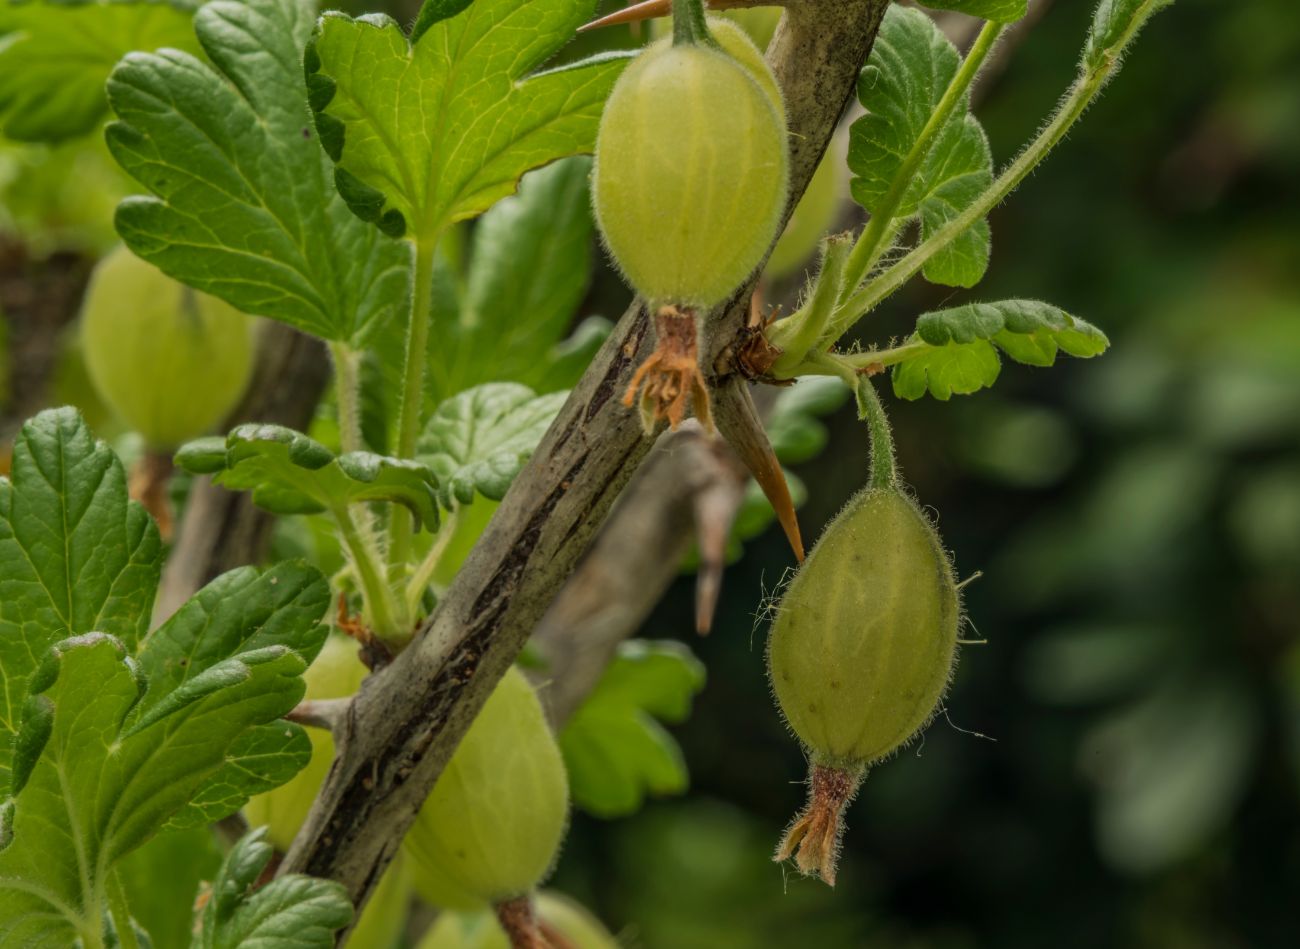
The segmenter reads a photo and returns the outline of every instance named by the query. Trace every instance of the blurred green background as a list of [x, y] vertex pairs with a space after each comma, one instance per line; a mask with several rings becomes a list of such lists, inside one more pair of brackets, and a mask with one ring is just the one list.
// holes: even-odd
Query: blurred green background
[[[684, 575], [641, 633], [688, 641], [708, 666], [709, 680], [688, 723], [674, 729], [692, 770], [691, 792], [613, 822], [577, 814], [554, 885], [584, 900], [633, 946], [657, 949], [788, 947], [1287, 947], [1300, 945], [1300, 277], [1300, 7], [1291, 0], [1180, 0], [1149, 27], [1119, 78], [1062, 147], [992, 218], [995, 251], [989, 277], [973, 294], [913, 285], [862, 329], [874, 340], [907, 333], [915, 314], [945, 304], [1013, 296], [1046, 298], [1106, 329], [1114, 346], [1103, 358], [1042, 371], [1008, 363], [995, 389], [946, 403], [890, 401], [904, 474], [936, 516], [962, 576], [983, 572], [965, 595], [973, 644], [966, 646], [945, 710], [919, 743], [873, 771], [851, 812], [838, 889], [792, 876], [769, 860], [780, 830], [803, 802], [804, 763], [768, 696], [759, 603], [791, 563], [784, 541], [769, 530], [728, 573], [713, 636], [694, 638], [692, 578]], [[0, 153], [0, 306], [35, 287], [68, 320], [90, 255], [107, 244], [117, 172], [81, 149]], [[1036, 0], [1048, 9], [984, 90], [978, 112], [1002, 161], [1033, 133], [1071, 77], [1093, 3]], [[828, 451], [796, 471], [810, 490], [800, 521], [811, 538], [865, 479], [866, 435], [847, 408], [831, 418]], [[600, 273], [585, 311], [616, 314], [628, 295], [614, 273]], [[582, 41], [584, 45], [632, 42], [624, 29]], [[66, 378], [58, 399], [76, 401], [85, 381]]]

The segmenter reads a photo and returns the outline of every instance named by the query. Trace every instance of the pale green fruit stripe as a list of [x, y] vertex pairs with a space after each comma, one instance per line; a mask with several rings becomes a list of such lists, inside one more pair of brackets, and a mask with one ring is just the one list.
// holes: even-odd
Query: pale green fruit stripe
[[785, 203], [788, 172], [786, 134], [782, 117], [750, 73], [724, 53], [699, 47], [662, 47], [648, 49], [625, 71], [608, 100], [598, 137], [593, 206], [607, 247], [631, 284], [653, 303], [708, 307], [726, 298], [753, 271], [772, 242]]
[[954, 661], [959, 615], [958, 598], [951, 567], [933, 528], [910, 500], [891, 488], [865, 490], [832, 522], [782, 598], [769, 641], [769, 665], [773, 687], [788, 723], [818, 763], [861, 766], [883, 758], [910, 739], [932, 717], [949, 680]]

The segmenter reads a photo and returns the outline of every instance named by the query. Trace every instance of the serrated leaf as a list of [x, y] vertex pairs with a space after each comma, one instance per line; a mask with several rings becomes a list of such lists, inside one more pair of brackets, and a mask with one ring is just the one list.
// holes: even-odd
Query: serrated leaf
[[[855, 176], [851, 193], [869, 212], [878, 209], [906, 159], [921, 138], [922, 132], [961, 66], [958, 51], [927, 15], [916, 9], [893, 7], [886, 14], [870, 57], [859, 78], [858, 97], [868, 113], [851, 127], [848, 163]], [[992, 158], [985, 132], [969, 111], [968, 95], [933, 140], [894, 215], [899, 218], [920, 218], [923, 241], [963, 212], [992, 183]], [[927, 263], [923, 272], [931, 282], [964, 287], [976, 284], [987, 268], [989, 251], [988, 222], [980, 221]]]
[[[500, 200], [475, 226], [463, 296], [453, 319], [435, 328], [439, 357], [430, 366], [433, 389], [440, 400], [482, 383], [510, 380], [539, 389], [565, 355], [564, 346], [576, 340], [563, 340], [590, 282], [593, 230], [588, 189], [591, 160], [578, 155], [524, 175], [517, 195]], [[574, 380], [564, 378], [558, 388], [567, 388]]]
[[108, 110], [103, 85], [112, 68], [122, 56], [132, 51], [170, 47], [198, 52], [191, 27], [195, 3], [160, 0], [32, 0], [28, 2], [8, 2], [0, 7], [0, 130], [9, 140], [56, 142], [90, 132]]
[[[16, 763], [9, 802], [7, 845], [0, 853], [0, 929], [10, 944], [37, 947], [66, 946], [102, 925], [103, 896], [114, 862], [149, 839], [222, 766], [228, 748], [246, 729], [279, 718], [301, 698], [304, 661], [286, 646], [272, 646], [224, 660], [170, 692], [147, 700], [142, 675], [121, 640], [96, 632], [58, 643], [47, 653], [32, 683], [18, 742], [34, 753], [29, 769]], [[35, 731], [40, 741], [23, 740]]]
[[266, 828], [260, 828], [245, 835], [230, 851], [212, 888], [212, 892], [201, 918], [201, 928], [191, 943], [192, 949], [330, 949], [334, 944], [333, 933], [352, 921], [353, 910], [343, 887], [335, 882], [297, 874], [281, 875], [260, 888], [254, 888], [274, 853], [274, 848], [265, 840]]
[[688, 785], [688, 774], [679, 746], [658, 721], [681, 722], [689, 715], [693, 696], [704, 687], [705, 668], [682, 643], [632, 640], [623, 644], [597, 685], [560, 733], [559, 741], [570, 776], [571, 793], [576, 804], [594, 815], [607, 818], [626, 815], [638, 810], [647, 795], [660, 796], [682, 793]]
[[956, 11], [980, 18], [1003, 23], [1011, 23], [1023, 18], [1027, 12], [1028, 0], [922, 0], [922, 5], [932, 9]]
[[0, 789], [6, 784], [12, 754], [10, 742], [18, 726], [19, 708], [39, 659], [57, 641], [94, 631], [111, 633], [132, 649], [147, 630], [161, 567], [161, 547], [156, 527], [141, 507], [128, 501], [123, 467], [106, 445], [95, 441], [74, 409], [45, 410], [24, 425], [13, 446], [11, 479], [0, 479], [0, 671], [4, 686], [0, 693]]
[[348, 505], [373, 502], [399, 503], [411, 510], [418, 524], [433, 530], [438, 525], [437, 478], [429, 467], [419, 462], [382, 456], [368, 452], [350, 452], [338, 456], [308, 436], [283, 426], [267, 424], [246, 424], [233, 429], [225, 439], [214, 436], [189, 443], [176, 454], [176, 464], [194, 474], [214, 474], [214, 481], [230, 489], [249, 491], [255, 504], [275, 514], [306, 514], [343, 511]]
[[994, 303], [977, 303], [926, 314], [918, 319], [917, 330], [911, 342], [925, 344], [893, 368], [893, 385], [896, 396], [916, 400], [927, 392], [944, 401], [954, 394], [968, 394], [995, 383], [1001, 368], [996, 348], [1020, 363], [1046, 367], [1054, 364], [1059, 351], [1084, 359], [1104, 353], [1110, 343], [1102, 331], [1050, 304], [1029, 300], [1011, 300]]
[[401, 313], [407, 297], [409, 250], [356, 220], [335, 190], [330, 163], [314, 140], [304, 105], [308, 93], [299, 63], [313, 21], [312, 6], [305, 0], [216, 0], [195, 15], [195, 31], [212, 66], [176, 49], [128, 56], [108, 78], [109, 101], [119, 118], [106, 132], [110, 148], [120, 165], [154, 195], [128, 198], [119, 207], [115, 225], [132, 251], [183, 282], [219, 297], [247, 312], [273, 318], [325, 339], [356, 344], [381, 323]]
[[591, 151], [603, 103], [626, 58], [606, 56], [532, 75], [594, 12], [593, 0], [426, 0], [409, 38], [387, 15], [371, 15], [357, 19], [331, 12], [323, 16], [306, 59], [310, 97], [322, 143], [337, 163], [336, 183], [355, 213], [391, 235], [410, 233], [429, 241], [451, 223], [475, 216], [515, 190], [522, 173], [562, 157]]
[[1141, 26], [1151, 15], [1172, 4], [1175, 0], [1101, 0], [1096, 10], [1086, 44], [1084, 58], [1085, 64], [1090, 67], [1097, 67], [1107, 55], [1117, 53], [1124, 40], [1126, 33]]
[[527, 387], [516, 383], [491, 383], [475, 387], [442, 403], [428, 421], [419, 441], [417, 456], [438, 476], [444, 505], [470, 504], [476, 493], [492, 500], [502, 499], [514, 478], [526, 463], [567, 397], [566, 391], [539, 396]]

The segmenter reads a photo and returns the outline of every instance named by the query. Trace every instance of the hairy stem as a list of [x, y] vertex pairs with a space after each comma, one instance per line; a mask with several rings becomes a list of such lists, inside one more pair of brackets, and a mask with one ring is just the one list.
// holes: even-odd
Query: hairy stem
[[380, 570], [379, 559], [370, 540], [364, 535], [346, 506], [332, 512], [347, 550], [356, 570], [356, 575], [363, 595], [365, 619], [372, 632], [388, 644], [399, 649], [405, 645], [411, 633], [404, 611], [399, 613], [393, 602], [391, 591]]
[[1085, 67], [1061, 101], [1053, 117], [1038, 135], [984, 193], [962, 213], [863, 288], [846, 299], [835, 325], [846, 329], [886, 298], [898, 290], [936, 254], [985, 216], [1015, 190], [1064, 138], [1119, 67], [1121, 55], [1149, 16], [1169, 0], [1148, 0], [1135, 13], [1129, 25], [1114, 44], [1097, 57], [1094, 65]]
[[845, 270], [845, 293], [853, 293], [875, 266], [889, 246], [889, 238], [893, 221], [920, 166], [929, 153], [936, 138], [965, 100], [972, 84], [1007, 25], [987, 22], [979, 33], [961, 65], [917, 139], [900, 166], [885, 196], [875, 210], [854, 247]]
[[360, 424], [360, 391], [359, 368], [361, 354], [341, 343], [331, 341], [329, 348], [335, 373], [335, 385], [341, 450], [346, 453], [361, 450], [363, 446]]
[[717, 46], [708, 29], [702, 0], [672, 0], [673, 26], [673, 45], [700, 45]]
[[405, 590], [405, 596], [409, 614], [415, 616], [426, 590], [430, 584], [441, 558], [452, 539], [455, 531], [458, 517], [458, 510], [443, 519], [439, 528], [439, 532], [425, 557], [413, 574]]
[[[396, 456], [405, 459], [414, 458], [423, 404], [423, 389], [432, 311], [432, 290], [435, 252], [438, 242], [436, 238], [416, 238], [414, 249], [414, 275], [404, 364]], [[389, 580], [399, 586], [410, 556], [413, 531], [413, 514], [399, 504], [392, 507], [389, 545]]]
[[774, 324], [766, 335], [771, 344], [782, 351], [773, 364], [771, 372], [775, 378], [787, 378], [789, 374], [817, 344], [822, 337], [838, 303], [844, 280], [845, 269], [851, 250], [846, 235], [827, 238], [823, 243], [822, 263], [808, 302], [789, 317]]

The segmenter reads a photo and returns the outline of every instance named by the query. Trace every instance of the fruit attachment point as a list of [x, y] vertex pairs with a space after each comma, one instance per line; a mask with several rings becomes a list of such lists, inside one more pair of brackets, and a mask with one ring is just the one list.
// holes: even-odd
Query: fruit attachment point
[[698, 363], [698, 333], [695, 310], [668, 305], [659, 308], [654, 317], [657, 337], [657, 348], [637, 369], [624, 395], [623, 404], [631, 408], [640, 392], [640, 408], [643, 426], [647, 434], [652, 434], [658, 422], [666, 420], [674, 431], [685, 418], [688, 403], [697, 419], [709, 434], [714, 434], [710, 395]]
[[782, 862], [793, 856], [802, 875], [817, 875], [830, 886], [835, 886], [838, 857], [843, 829], [843, 812], [856, 794], [866, 770], [841, 769], [823, 765], [813, 765], [810, 775], [810, 790], [808, 803], [786, 832], [774, 856], [775, 862]]
[[570, 944], [562, 936], [558, 942], [554, 931], [541, 923], [535, 911], [531, 897], [527, 894], [494, 905], [495, 914], [513, 949], [570, 949]]

